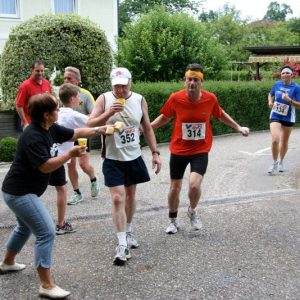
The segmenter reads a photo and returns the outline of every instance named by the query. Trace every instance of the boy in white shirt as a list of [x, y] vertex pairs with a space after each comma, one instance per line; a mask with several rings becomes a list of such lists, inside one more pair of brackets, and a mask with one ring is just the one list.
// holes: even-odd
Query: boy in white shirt
[[[87, 127], [88, 116], [85, 115], [74, 110], [75, 107], [79, 106], [80, 100], [80, 89], [79, 87], [69, 83], [61, 85], [59, 92], [59, 97], [63, 105], [60, 109], [58, 115], [58, 124], [73, 129], [78, 128]], [[64, 165], [53, 173], [52, 172], [49, 184], [56, 187], [57, 193], [57, 210], [58, 212], [56, 228], [56, 234], [60, 235], [62, 234], [75, 232], [76, 231], [70, 223], [65, 221], [65, 217], [67, 201], [67, 184], [65, 170]], [[68, 151], [74, 146], [74, 142], [67, 142], [58, 145], [58, 155], [62, 155], [64, 153]]]

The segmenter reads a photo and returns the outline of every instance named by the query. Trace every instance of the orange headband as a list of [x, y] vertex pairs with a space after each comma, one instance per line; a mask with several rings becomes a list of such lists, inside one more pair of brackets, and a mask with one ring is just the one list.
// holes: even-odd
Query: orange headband
[[203, 80], [204, 74], [199, 71], [194, 71], [188, 70], [185, 74], [185, 78], [190, 77], [194, 77], [199, 78]]

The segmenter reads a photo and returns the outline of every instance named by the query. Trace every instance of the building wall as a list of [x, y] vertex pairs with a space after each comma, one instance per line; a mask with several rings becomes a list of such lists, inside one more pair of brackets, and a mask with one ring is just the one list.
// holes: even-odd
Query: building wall
[[[116, 46], [115, 42], [118, 31], [118, 0], [77, 0], [77, 11], [78, 15], [88, 18], [92, 21], [99, 25], [101, 29], [105, 32], [107, 38], [111, 45], [113, 50], [116, 50]], [[0, 53], [2, 52], [5, 42], [9, 35], [10, 29], [19, 24], [37, 15], [51, 13], [53, 13], [53, 0], [40, 0], [36, 1], [28, 0], [18, 0], [20, 9], [19, 14], [19, 18], [8, 18], [0, 17]]]

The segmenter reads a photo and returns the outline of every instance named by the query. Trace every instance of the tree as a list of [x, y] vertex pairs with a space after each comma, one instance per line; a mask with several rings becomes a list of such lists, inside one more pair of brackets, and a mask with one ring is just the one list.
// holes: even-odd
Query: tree
[[[119, 35], [122, 35], [126, 24], [127, 24], [134, 20], [134, 18], [140, 15], [146, 14], [157, 6], [163, 6], [167, 11], [172, 12], [180, 12], [187, 11], [191, 12], [198, 13], [199, 1], [189, 0], [149, 0], [145, 1], [135, 0], [125, 0], [120, 3], [119, 8]], [[200, 0], [200, 6], [202, 1], [205, 0]]]
[[82, 77], [82, 81], [87, 83], [87, 88], [94, 94], [98, 94], [110, 88], [109, 76], [112, 66], [112, 50], [103, 31], [94, 23], [89, 20], [76, 15], [49, 15], [37, 16], [13, 28], [5, 45], [1, 58], [0, 71], [1, 71], [0, 84], [2, 90], [5, 103], [8, 108], [14, 108], [17, 91], [19, 84], [29, 77], [31, 64], [34, 60], [39, 59], [43, 60], [47, 68], [52, 71], [55, 67], [63, 72], [64, 68], [69, 65], [77, 67], [81, 70]]
[[275, 1], [270, 3], [268, 7], [267, 12], [264, 18], [265, 18], [278, 21], [285, 21], [288, 14], [293, 14], [293, 12], [290, 6], [284, 3], [283, 4], [279, 4], [279, 3]]
[[135, 23], [125, 29], [124, 36], [119, 39], [119, 49], [117, 59], [119, 65], [129, 68], [132, 72], [135, 80], [148, 81], [168, 81], [179, 80], [183, 78], [184, 70], [189, 63], [197, 62], [203, 65], [208, 76], [218, 73], [226, 64], [225, 49], [207, 31], [204, 25], [196, 21], [191, 17], [186, 14], [171, 14], [162, 8], [157, 8], [141, 18]]

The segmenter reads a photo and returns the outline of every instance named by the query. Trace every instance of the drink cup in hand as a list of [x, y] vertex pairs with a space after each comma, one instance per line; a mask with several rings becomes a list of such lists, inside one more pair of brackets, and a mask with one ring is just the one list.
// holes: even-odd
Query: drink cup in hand
[[83, 146], [87, 147], [87, 138], [78, 138], [78, 144], [79, 146]]
[[125, 99], [123, 98], [119, 98], [118, 101], [120, 103], [123, 105], [125, 105]]

